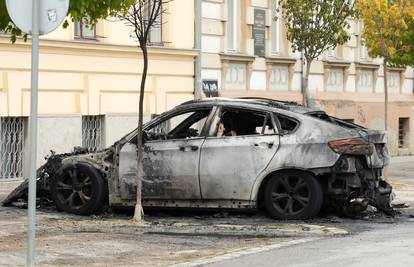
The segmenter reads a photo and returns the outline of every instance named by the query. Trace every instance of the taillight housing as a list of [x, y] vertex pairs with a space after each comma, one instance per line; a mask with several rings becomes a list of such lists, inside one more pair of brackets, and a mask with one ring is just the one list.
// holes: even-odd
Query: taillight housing
[[362, 138], [350, 138], [348, 139], [336, 140], [328, 142], [329, 147], [335, 152], [339, 154], [354, 155], [371, 155], [373, 152], [373, 148], [374, 150], [373, 144], [371, 144]]

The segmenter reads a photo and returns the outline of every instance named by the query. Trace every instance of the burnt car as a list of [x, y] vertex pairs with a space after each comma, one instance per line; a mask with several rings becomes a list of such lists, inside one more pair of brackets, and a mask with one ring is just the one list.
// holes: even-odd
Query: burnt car
[[[372, 130], [329, 116], [325, 112], [312, 110], [295, 103], [258, 98], [229, 99], [219, 98], [202, 100], [187, 102], [157, 117], [144, 125], [142, 200], [144, 208], [169, 208], [266, 209], [270, 216], [277, 219], [305, 219], [317, 216], [323, 206], [334, 207], [348, 214], [360, 213], [370, 204], [391, 215], [390, 198], [392, 187], [384, 180], [383, 171], [388, 162], [385, 132]], [[107, 149], [93, 153], [80, 149], [68, 154], [52, 155], [38, 171], [38, 196], [51, 199], [59, 210], [82, 215], [97, 213], [107, 203], [113, 207], [133, 207], [136, 202], [136, 186], [137, 160], [136, 153], [137, 129], [124, 137]], [[7, 205], [27, 197], [27, 182], [25, 182], [3, 202]]]

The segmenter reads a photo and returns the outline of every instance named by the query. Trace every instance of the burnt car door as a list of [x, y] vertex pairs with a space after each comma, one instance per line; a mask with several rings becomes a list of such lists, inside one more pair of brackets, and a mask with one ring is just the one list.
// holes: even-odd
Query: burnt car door
[[[204, 125], [212, 109], [207, 107], [205, 108], [189, 109], [170, 114], [163, 118], [156, 120], [156, 123], [148, 126], [145, 131], [146, 139], [143, 146], [143, 172], [142, 189], [143, 199], [165, 200], [174, 199], [185, 199], [194, 200], [201, 199], [198, 171], [199, 167], [199, 159], [202, 145], [205, 139], [203, 132]], [[125, 145], [121, 152], [120, 169], [120, 177], [125, 180], [120, 183], [128, 184], [130, 177], [136, 175], [136, 164], [135, 145]]]
[[279, 137], [275, 121], [272, 114], [265, 111], [246, 109], [222, 107], [215, 117], [212, 121], [208, 136], [205, 141], [202, 148], [200, 160], [200, 181], [203, 199], [244, 200], [250, 200], [251, 191], [255, 180], [266, 168], [278, 149], [279, 145]]

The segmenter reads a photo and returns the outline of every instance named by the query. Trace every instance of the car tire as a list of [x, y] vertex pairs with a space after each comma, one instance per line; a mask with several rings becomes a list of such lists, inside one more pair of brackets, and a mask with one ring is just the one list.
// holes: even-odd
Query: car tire
[[276, 174], [269, 180], [265, 188], [264, 194], [265, 206], [270, 216], [276, 219], [285, 219], [289, 220], [304, 219], [308, 219], [317, 216], [321, 209], [323, 202], [323, 192], [320, 183], [316, 180], [314, 176], [308, 173], [299, 171], [284, 171]]
[[100, 211], [104, 206], [107, 193], [107, 186], [105, 181], [97, 169], [86, 163], [76, 163], [74, 164], [69, 164], [62, 167], [51, 180], [50, 187], [50, 192], [53, 199], [58, 210], [78, 215], [90, 215]]

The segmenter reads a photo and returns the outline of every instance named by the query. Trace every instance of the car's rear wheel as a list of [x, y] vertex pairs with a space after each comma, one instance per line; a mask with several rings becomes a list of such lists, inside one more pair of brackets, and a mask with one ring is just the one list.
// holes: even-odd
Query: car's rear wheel
[[321, 186], [314, 176], [305, 172], [297, 171], [286, 171], [275, 174], [267, 184], [265, 190], [264, 194], [265, 205], [268, 212], [274, 219], [306, 219], [315, 217], [319, 212], [322, 206], [323, 200], [323, 194]]
[[105, 182], [98, 170], [86, 163], [77, 163], [63, 166], [51, 180], [50, 189], [51, 195], [55, 203], [58, 210], [80, 215], [89, 215], [100, 211], [104, 205], [106, 192], [107, 192]]

